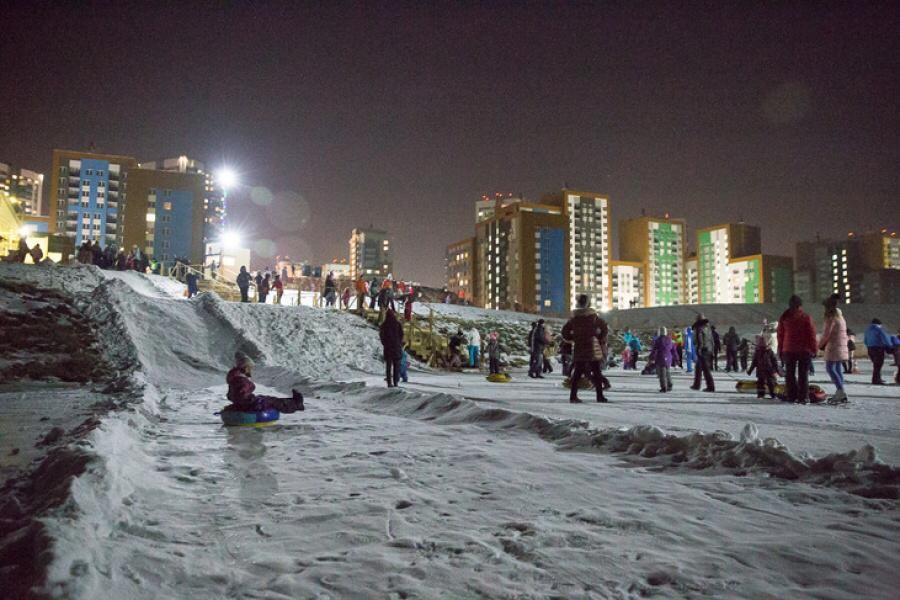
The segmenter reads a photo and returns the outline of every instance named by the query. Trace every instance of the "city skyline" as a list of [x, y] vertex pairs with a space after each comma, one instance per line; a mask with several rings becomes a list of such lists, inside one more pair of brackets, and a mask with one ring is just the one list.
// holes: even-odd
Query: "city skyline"
[[[0, 64], [7, 73], [25, 73], [7, 91], [8, 110], [0, 114], [0, 161], [47, 173], [54, 147], [132, 155], [143, 161], [183, 154], [203, 160], [211, 168], [227, 163], [240, 170], [246, 186], [229, 193], [229, 218], [263, 242], [266, 252], [318, 261], [345, 254], [348, 231], [371, 224], [393, 234], [397, 273], [434, 285], [444, 282], [444, 249], [470, 232], [473, 205], [481, 195], [500, 189], [524, 194], [532, 202], [567, 185], [609, 195], [613, 224], [636, 216], [669, 214], [687, 220], [689, 241], [698, 227], [741, 221], [762, 226], [764, 252], [792, 256], [795, 242], [896, 225], [900, 123], [891, 99], [900, 91], [892, 62], [900, 47], [893, 32], [900, 10], [890, 4], [759, 7], [732, 4], [687, 8], [661, 3], [638, 6], [533, 5], [522, 9], [477, 7], [436, 10], [397, 4], [380, 11], [363, 7], [303, 8], [282, 3], [208, 11], [195, 6], [112, 7], [76, 14], [59, 7], [14, 3], [4, 9], [17, 24], [0, 42]], [[618, 249], [617, 227], [610, 247]]]

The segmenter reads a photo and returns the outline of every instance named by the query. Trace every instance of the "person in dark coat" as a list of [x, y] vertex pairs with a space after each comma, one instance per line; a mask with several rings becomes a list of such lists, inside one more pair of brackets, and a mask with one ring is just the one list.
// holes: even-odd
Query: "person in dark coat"
[[400, 363], [403, 351], [403, 342], [404, 338], [402, 326], [396, 317], [395, 311], [389, 308], [379, 329], [380, 339], [383, 346], [383, 353], [385, 364], [386, 381], [388, 387], [397, 387], [400, 377]]
[[239, 288], [241, 296], [241, 302], [245, 303], [249, 302], [249, 298], [248, 293], [251, 277], [245, 266], [241, 266], [240, 271], [236, 279], [236, 282]]
[[39, 264], [43, 257], [43, 252], [41, 248], [40, 249], [40, 244], [35, 244], [35, 246], [31, 248], [30, 253], [34, 264]]
[[702, 313], [697, 315], [697, 319], [692, 327], [693, 334], [696, 351], [696, 366], [694, 380], [691, 390], [700, 390], [701, 374], [706, 384], [704, 391], [715, 392], [715, 384], [711, 373], [714, 358], [715, 346], [713, 331], [708, 319], [707, 320]]
[[721, 352], [722, 348], [721, 338], [714, 325], [710, 325], [711, 330], [713, 339], [713, 353], [712, 368], [714, 371], [718, 371], [718, 359]]
[[573, 346], [572, 342], [561, 338], [560, 345], [560, 355], [562, 367], [562, 372], [564, 377], [570, 377], [572, 368], [573, 356]]
[[535, 325], [530, 335], [530, 364], [529, 377], [534, 378], [544, 378], [542, 374], [543, 360], [543, 352], [546, 345], [545, 328], [543, 319], [539, 319]]
[[370, 309], [375, 309], [379, 292], [380, 290], [380, 286], [377, 278], [373, 277], [369, 284], [369, 292], [371, 300]]
[[270, 287], [270, 282], [269, 275], [267, 272], [262, 279], [258, 291], [259, 303], [266, 303], [267, 297]]
[[199, 291], [198, 286], [198, 278], [195, 272], [189, 271], [186, 276], [186, 281], [188, 294], [188, 298], [191, 298], [197, 295]]
[[742, 338], [738, 349], [740, 360], [741, 370], [746, 371], [748, 367], [749, 355], [749, 340], [746, 338]]
[[723, 337], [722, 342], [724, 346], [726, 354], [726, 372], [738, 371], [738, 352], [740, 344], [740, 337], [737, 333], [735, 327], [732, 326]]
[[815, 325], [811, 317], [802, 310], [802, 299], [796, 295], [792, 295], [789, 300], [789, 307], [780, 317], [777, 328], [777, 337], [778, 347], [785, 364], [785, 375], [786, 379], [785, 394], [787, 401], [807, 404], [809, 396], [808, 376], [812, 359], [817, 354], [817, 342]]
[[573, 357], [574, 361], [572, 375], [570, 379], [570, 403], [581, 403], [577, 396], [579, 381], [583, 375], [589, 375], [594, 385], [597, 402], [607, 402], [604, 393], [605, 379], [602, 374], [601, 365], [606, 362], [608, 329], [607, 323], [589, 306], [589, 300], [587, 294], [580, 294], [577, 299], [577, 308], [572, 312], [572, 316], [562, 328], [562, 338], [573, 343]]
[[274, 409], [284, 413], [291, 413], [305, 410], [303, 394], [297, 390], [292, 390], [292, 398], [281, 398], [254, 394], [255, 385], [250, 378], [254, 363], [244, 352], [238, 351], [235, 355], [234, 367], [228, 372], [226, 379], [228, 386], [227, 398], [232, 404], [226, 406], [224, 410], [252, 412]]
[[756, 347], [751, 365], [747, 371], [747, 375], [752, 375], [755, 369], [757, 373], [757, 398], [764, 398], [767, 389], [771, 398], [775, 398], [775, 377], [779, 372], [778, 360], [774, 352], [763, 336], [759, 335], [756, 341]]

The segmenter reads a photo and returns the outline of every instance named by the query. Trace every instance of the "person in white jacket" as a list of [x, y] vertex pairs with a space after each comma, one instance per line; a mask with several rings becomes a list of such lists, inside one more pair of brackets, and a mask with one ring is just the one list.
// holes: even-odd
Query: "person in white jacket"
[[473, 326], [467, 333], [467, 338], [469, 357], [469, 368], [477, 368], [479, 364], [479, 354], [481, 343], [481, 338], [478, 330]]

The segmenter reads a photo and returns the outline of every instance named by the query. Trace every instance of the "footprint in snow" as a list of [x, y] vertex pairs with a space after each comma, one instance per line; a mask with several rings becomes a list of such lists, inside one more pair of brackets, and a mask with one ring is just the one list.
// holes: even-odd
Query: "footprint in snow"
[[410, 507], [413, 505], [410, 501], [404, 500], [400, 500], [395, 504], [395, 508], [399, 510], [402, 510]]

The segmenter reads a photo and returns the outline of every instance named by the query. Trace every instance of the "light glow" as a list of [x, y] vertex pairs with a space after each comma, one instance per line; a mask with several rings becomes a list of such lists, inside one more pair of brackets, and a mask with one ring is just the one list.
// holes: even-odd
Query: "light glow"
[[239, 233], [235, 231], [225, 231], [222, 236], [221, 242], [224, 248], [229, 249], [236, 249], [240, 247], [241, 241], [241, 237]]
[[229, 167], [222, 167], [216, 174], [216, 179], [221, 187], [226, 190], [236, 187], [238, 185], [239, 181], [237, 174], [234, 170]]

